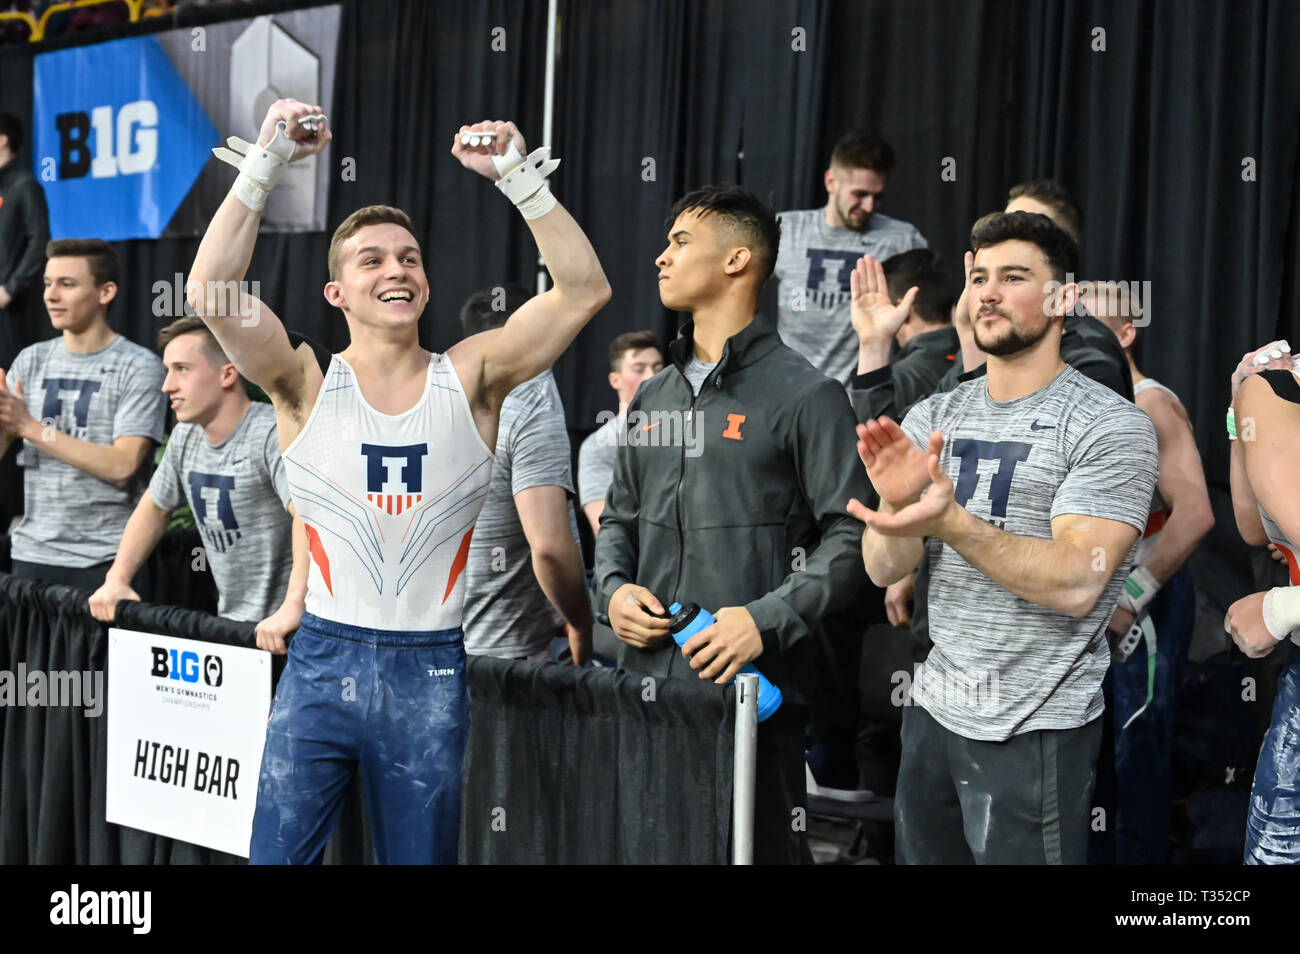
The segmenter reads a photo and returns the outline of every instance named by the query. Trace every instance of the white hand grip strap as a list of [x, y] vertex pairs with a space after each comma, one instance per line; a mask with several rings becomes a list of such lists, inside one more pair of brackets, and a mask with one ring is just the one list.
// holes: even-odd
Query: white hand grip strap
[[1112, 659], [1117, 662], [1123, 662], [1127, 660], [1143, 640], [1143, 629], [1140, 623], [1134, 622], [1127, 631], [1119, 640], [1112, 654]]
[[262, 147], [233, 136], [228, 138], [227, 145], [231, 148], [216, 148], [212, 151], [217, 158], [236, 167], [240, 172], [234, 187], [237, 198], [252, 210], [260, 212], [264, 209], [269, 192], [273, 189], [294, 153], [295, 143], [288, 137], [286, 124], [282, 121], [276, 124], [275, 136], [266, 146]]
[[1159, 591], [1160, 587], [1154, 577], [1145, 567], [1139, 566], [1134, 569], [1126, 580], [1117, 605], [1136, 616], [1140, 616]]
[[527, 219], [534, 219], [546, 214], [556, 205], [556, 200], [550, 191], [546, 179], [560, 164], [560, 159], [549, 159], [550, 150], [547, 146], [534, 150], [526, 158], [521, 155], [512, 141], [505, 155], [493, 155], [493, 161], [501, 177], [495, 185], [505, 194]]

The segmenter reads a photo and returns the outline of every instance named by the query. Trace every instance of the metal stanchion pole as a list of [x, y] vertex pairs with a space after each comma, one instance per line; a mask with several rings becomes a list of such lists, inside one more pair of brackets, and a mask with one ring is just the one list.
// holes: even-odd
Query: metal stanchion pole
[[753, 865], [754, 817], [758, 714], [759, 677], [752, 672], [736, 676], [736, 704], [734, 737], [732, 865]]

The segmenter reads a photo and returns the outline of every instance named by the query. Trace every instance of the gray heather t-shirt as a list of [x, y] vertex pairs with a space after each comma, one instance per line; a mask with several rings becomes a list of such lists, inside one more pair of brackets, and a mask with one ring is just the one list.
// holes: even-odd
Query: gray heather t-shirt
[[858, 340], [850, 319], [850, 275], [858, 259], [866, 253], [881, 261], [907, 250], [927, 247], [927, 242], [913, 225], [875, 212], [865, 233], [826, 225], [824, 209], [780, 212], [781, 234], [775, 274], [779, 281], [778, 302], [778, 330], [783, 341], [828, 376], [847, 386], [857, 366]]
[[625, 423], [616, 415], [608, 420], [585, 439], [580, 446], [578, 462], [578, 497], [580, 505], [585, 506], [590, 503], [604, 500], [613, 477], [620, 439], [620, 429]]
[[[570, 446], [562, 404], [550, 370], [512, 389], [502, 404], [491, 484], [473, 532], [465, 574], [466, 586], [462, 625], [467, 653], [514, 658], [532, 654], [548, 646], [551, 639], [562, 634], [563, 619], [547, 598], [533, 573], [531, 552], [513, 497], [526, 489], [542, 486], [557, 486], [572, 495]], [[566, 498], [570, 530], [576, 542], [579, 538], [572, 506]]]
[[682, 371], [692, 388], [693, 394], [697, 396], [704, 381], [717, 365], [717, 362], [707, 363], [701, 361], [693, 354]]
[[[1145, 412], [1070, 367], [1044, 388], [1010, 403], [991, 400], [984, 377], [919, 402], [907, 415], [901, 428], [923, 450], [934, 428], [944, 432], [941, 466], [954, 482], [956, 502], [976, 516], [1017, 535], [1051, 539], [1051, 519], [1068, 513], [1118, 520], [1142, 531], [1159, 468], [1155, 432]], [[1033, 730], [1078, 728], [1103, 713], [1102, 681], [1111, 660], [1104, 629], [1114, 610], [1133, 557], [1130, 548], [1090, 613], [1080, 620], [1020, 598], [983, 575], [944, 542], [930, 537], [925, 546], [930, 576], [928, 603], [933, 649], [913, 679], [913, 699], [949, 730], [971, 739], [999, 741]]]
[[[159, 443], [164, 435], [165, 397], [160, 390], [165, 372], [158, 356], [120, 336], [98, 351], [78, 355], [67, 350], [60, 336], [22, 349], [8, 372], [9, 382], [19, 381], [29, 413], [53, 431], [109, 447], [120, 437], [143, 436]], [[69, 465], [25, 442], [17, 461], [24, 469], [25, 514], [12, 530], [12, 558], [21, 561], [81, 569], [114, 559], [127, 521], [146, 484], [153, 457], [147, 454], [138, 473], [122, 488]]]
[[218, 615], [240, 621], [260, 621], [278, 609], [284, 599], [292, 567], [292, 521], [287, 509], [290, 496], [277, 439], [275, 412], [269, 404], [253, 402], [231, 435], [219, 445], [210, 444], [199, 425], [180, 423], [174, 429], [148, 489], [156, 505], [171, 512], [188, 503], [203, 540], [219, 596]]

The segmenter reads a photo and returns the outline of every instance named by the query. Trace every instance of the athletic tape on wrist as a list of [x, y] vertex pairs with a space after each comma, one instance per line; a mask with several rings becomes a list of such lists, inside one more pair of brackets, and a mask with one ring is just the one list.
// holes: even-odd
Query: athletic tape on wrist
[[1136, 616], [1140, 615], [1155, 597], [1160, 587], [1154, 577], [1145, 567], [1139, 566], [1131, 572], [1125, 583], [1119, 599], [1119, 606]]
[[263, 211], [270, 192], [275, 186], [294, 153], [295, 145], [293, 140], [288, 136], [286, 122], [277, 122], [274, 138], [264, 147], [232, 136], [227, 139], [228, 148], [214, 148], [213, 153], [217, 158], [239, 169], [239, 175], [234, 186], [234, 192], [241, 202], [254, 211]]
[[513, 141], [504, 155], [493, 155], [493, 161], [501, 177], [495, 184], [520, 211], [526, 219], [535, 219], [552, 210], [557, 203], [549, 188], [546, 178], [560, 165], [560, 159], [549, 159], [550, 147], [542, 147], [533, 151], [525, 158], [519, 152]]
[[1280, 641], [1288, 636], [1292, 630], [1300, 628], [1300, 587], [1288, 587], [1274, 587], [1265, 595], [1263, 603], [1263, 620], [1271, 636], [1276, 640]]

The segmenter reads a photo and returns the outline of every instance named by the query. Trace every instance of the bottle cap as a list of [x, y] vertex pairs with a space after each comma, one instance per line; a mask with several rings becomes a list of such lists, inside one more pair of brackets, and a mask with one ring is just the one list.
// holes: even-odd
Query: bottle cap
[[692, 602], [684, 605], [673, 603], [669, 608], [670, 632], [675, 633], [681, 632], [693, 621], [700, 611], [700, 607]]

